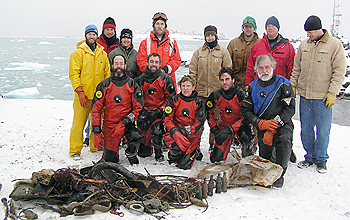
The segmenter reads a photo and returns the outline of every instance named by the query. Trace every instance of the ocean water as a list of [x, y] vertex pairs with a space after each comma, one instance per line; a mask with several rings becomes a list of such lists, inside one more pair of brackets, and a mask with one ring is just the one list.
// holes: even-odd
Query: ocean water
[[[74, 95], [68, 75], [69, 59], [70, 55], [76, 48], [76, 44], [84, 38], [51, 38], [29, 37], [0, 37], [0, 94], [8, 98], [31, 98], [48, 99], [73, 100]], [[182, 60], [188, 61], [192, 58], [193, 51], [202, 45], [204, 41], [194, 40], [177, 40]], [[176, 71], [177, 81], [184, 75], [188, 74], [188, 68], [183, 65]], [[137, 50], [142, 39], [135, 38], [133, 42]], [[228, 42], [224, 41], [221, 45], [226, 46]]]

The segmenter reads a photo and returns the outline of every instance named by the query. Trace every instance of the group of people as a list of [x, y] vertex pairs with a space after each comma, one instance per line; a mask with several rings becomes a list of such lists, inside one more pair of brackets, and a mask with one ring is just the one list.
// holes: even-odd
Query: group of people
[[[203, 160], [200, 145], [206, 119], [210, 128], [209, 146], [210, 161], [214, 163], [226, 160], [232, 144], [236, 142], [241, 148], [242, 157], [253, 155], [258, 147], [260, 156], [278, 164], [283, 168], [282, 176], [273, 184], [277, 189], [282, 187], [289, 160], [296, 163], [295, 155], [292, 150], [294, 126], [292, 120], [295, 110], [297, 90], [300, 97], [300, 105], [301, 139], [306, 152], [305, 159], [297, 164], [298, 168], [306, 168], [315, 163], [318, 173], [326, 173], [327, 152], [332, 116], [332, 109], [341, 86], [346, 68], [345, 54], [341, 42], [330, 35], [322, 26], [320, 18], [313, 15], [306, 20], [304, 27], [308, 37], [301, 43], [296, 55], [292, 44], [279, 33], [280, 25], [278, 19], [274, 16], [269, 17], [265, 24], [265, 32], [261, 40], [255, 31], [257, 27], [255, 19], [249, 15], [242, 21], [242, 34], [229, 42], [227, 49], [219, 44], [216, 26], [208, 25], [204, 30], [204, 44], [194, 52], [189, 67], [189, 73], [176, 82], [175, 73], [181, 62], [180, 53], [176, 40], [170, 38], [167, 28], [167, 16], [160, 11], [152, 17], [153, 29], [148, 37], [142, 41], [137, 52], [133, 47], [131, 29], [122, 29], [119, 40], [116, 36], [116, 23], [110, 16], [104, 21], [102, 34], [98, 37], [98, 31], [96, 25], [88, 25], [85, 29], [85, 39], [77, 44], [77, 50], [71, 54], [69, 66], [69, 76], [76, 95], [73, 104], [74, 114], [70, 137], [70, 154], [73, 159], [79, 159], [83, 143], [83, 128], [91, 112], [91, 120], [90, 151], [103, 150], [102, 160], [110, 162], [119, 162], [119, 146], [123, 140], [126, 144], [125, 154], [131, 166], [139, 164], [139, 157], [148, 157], [154, 155], [156, 161], [165, 161], [164, 150], [168, 147], [168, 162], [182, 169], [190, 169], [195, 160]], [[181, 91], [177, 93], [177, 82]]]

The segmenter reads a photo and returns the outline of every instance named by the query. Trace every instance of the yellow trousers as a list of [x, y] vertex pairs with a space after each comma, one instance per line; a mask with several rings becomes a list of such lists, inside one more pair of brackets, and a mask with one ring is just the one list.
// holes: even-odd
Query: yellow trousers
[[[83, 133], [86, 122], [91, 111], [92, 100], [89, 100], [89, 106], [86, 108], [81, 107], [79, 100], [74, 100], [73, 105], [73, 109], [74, 113], [72, 125], [70, 132], [70, 147], [69, 152], [70, 156], [74, 155], [75, 154], [81, 154], [81, 150], [83, 147]], [[90, 133], [89, 142], [90, 152], [94, 152], [98, 150], [93, 146], [93, 133], [91, 133], [91, 130], [92, 126], [90, 126]], [[91, 121], [91, 116], [90, 119]]]

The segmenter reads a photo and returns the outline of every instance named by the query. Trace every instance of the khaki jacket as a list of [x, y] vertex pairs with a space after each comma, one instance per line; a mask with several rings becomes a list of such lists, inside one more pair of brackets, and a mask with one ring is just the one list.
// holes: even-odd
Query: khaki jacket
[[[110, 76], [110, 67], [106, 52], [104, 51], [102, 46], [97, 43], [97, 47], [93, 53], [87, 44], [86, 45], [85, 39], [77, 44], [77, 49], [71, 55], [69, 61], [69, 76], [73, 89], [74, 90], [81, 86], [85, 94], [89, 100], [92, 100], [97, 86], [102, 81]], [[75, 92], [75, 100], [79, 99]]]
[[337, 39], [333, 37], [324, 29], [323, 30], [325, 34], [316, 44], [308, 38], [303, 41], [300, 45], [296, 56], [295, 57], [292, 75], [290, 79], [292, 85], [297, 87], [298, 94], [308, 99], [323, 99], [328, 92], [338, 94], [344, 80], [344, 76], [346, 72], [346, 58], [342, 43]]
[[218, 44], [211, 50], [204, 42], [204, 45], [196, 50], [193, 54], [190, 62], [189, 69], [189, 76], [196, 80], [196, 89], [198, 93], [198, 96], [207, 97], [214, 91], [220, 88], [221, 86], [219, 78], [219, 71], [224, 67], [232, 67], [232, 62], [228, 50], [224, 47]]
[[242, 31], [241, 35], [231, 40], [227, 48], [229, 52], [230, 56], [232, 60], [232, 67], [234, 71], [235, 75], [236, 83], [239, 86], [243, 88], [245, 85], [245, 78], [247, 66], [247, 62], [249, 58], [251, 49], [254, 44], [260, 39], [256, 33], [254, 33], [254, 35], [251, 41], [247, 42], [244, 37], [244, 33]]

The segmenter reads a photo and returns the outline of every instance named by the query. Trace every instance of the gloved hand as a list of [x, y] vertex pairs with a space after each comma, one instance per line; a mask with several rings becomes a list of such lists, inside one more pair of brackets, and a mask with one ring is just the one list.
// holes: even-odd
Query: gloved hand
[[293, 94], [294, 92], [294, 97], [296, 97], [296, 86], [292, 86]]
[[123, 122], [119, 122], [112, 130], [112, 132], [111, 136], [117, 138], [117, 139], [121, 139], [123, 137], [125, 130], [125, 126]]
[[168, 74], [168, 67], [166, 65], [162, 67], [161, 70], [162, 72]]
[[328, 108], [332, 107], [336, 102], [336, 94], [330, 92], [329, 91], [323, 100], [324, 103], [326, 100], [325, 106]]
[[275, 133], [276, 133], [275, 129], [274, 131], [266, 131], [264, 134], [263, 139], [263, 143], [269, 146], [271, 146], [273, 142], [273, 138]]
[[268, 120], [261, 119], [258, 124], [259, 129], [262, 130], [267, 130], [271, 131], [275, 130], [278, 126], [278, 122], [275, 120], [274, 119]]
[[77, 94], [79, 98], [79, 100], [81, 107], [86, 108], [87, 108], [89, 104], [88, 99], [88, 98], [85, 94], [81, 86], [77, 88], [76, 87], [75, 91]]
[[187, 138], [178, 131], [177, 131], [173, 134], [173, 138], [176, 143], [181, 150], [185, 152], [186, 152], [186, 151], [190, 145], [191, 144]]
[[233, 134], [232, 129], [232, 128], [230, 125], [222, 129], [219, 129], [221, 130], [215, 133], [217, 134], [214, 134], [214, 138], [217, 145], [222, 145], [224, 141], [228, 138], [229, 135]]
[[220, 130], [218, 126], [215, 126], [211, 128], [210, 131], [214, 136], [219, 132], [220, 132]]
[[160, 108], [158, 108], [154, 111], [157, 111], [155, 113], [155, 117], [159, 118], [163, 118], [163, 110]]
[[102, 150], [103, 142], [102, 138], [102, 134], [100, 133], [98, 134], [94, 134], [94, 138], [93, 143], [95, 148], [99, 150]]

